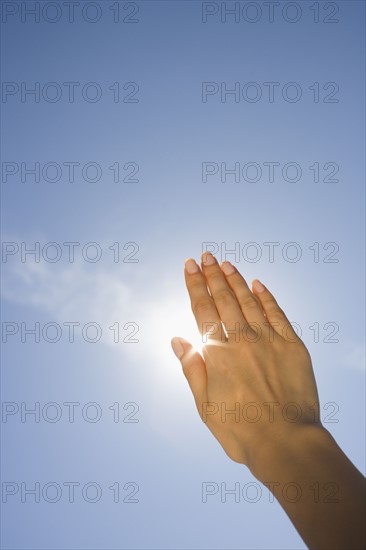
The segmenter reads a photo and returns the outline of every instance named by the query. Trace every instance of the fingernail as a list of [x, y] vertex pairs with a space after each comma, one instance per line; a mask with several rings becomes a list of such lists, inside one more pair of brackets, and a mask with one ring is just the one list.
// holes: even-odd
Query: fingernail
[[187, 273], [192, 274], [197, 273], [199, 270], [199, 268], [197, 264], [193, 259], [190, 258], [186, 260], [185, 264], [185, 268], [187, 272]]
[[222, 263], [221, 268], [225, 275], [229, 275], [235, 272], [235, 268], [230, 262], [226, 261]]
[[204, 265], [212, 265], [216, 263], [216, 261], [214, 257], [211, 253], [207, 252], [208, 253], [205, 253], [202, 259]]
[[173, 338], [171, 342], [171, 345], [174, 352], [177, 358], [180, 360], [184, 354], [184, 349], [179, 338]]
[[263, 284], [257, 279], [254, 279], [252, 283], [253, 289], [260, 293], [266, 290]]

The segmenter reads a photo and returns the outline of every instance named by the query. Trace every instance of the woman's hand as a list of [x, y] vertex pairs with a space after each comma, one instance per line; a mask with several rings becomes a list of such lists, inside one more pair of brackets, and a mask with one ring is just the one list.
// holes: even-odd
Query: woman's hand
[[218, 440], [231, 459], [247, 465], [252, 471], [261, 454], [303, 427], [312, 424], [320, 427], [318, 396], [310, 356], [303, 342], [299, 339], [285, 315], [270, 292], [258, 281], [253, 281], [253, 293], [244, 279], [232, 264], [225, 262], [220, 267], [212, 254], [205, 252], [202, 256], [202, 271], [193, 259], [186, 260], [185, 277], [193, 311], [203, 340], [203, 358], [185, 339], [175, 337], [172, 341], [172, 346], [181, 363], [194, 397], [200, 416]]
[[365, 548], [365, 479], [339, 447], [331, 435], [320, 423], [317, 390], [309, 354], [270, 292], [258, 281], [253, 281], [253, 293], [248, 287], [244, 279], [229, 262], [224, 262], [220, 268], [212, 254], [204, 253], [202, 271], [192, 259], [187, 260], [185, 267], [186, 282], [194, 314], [203, 339], [203, 358], [185, 339], [173, 338], [172, 346], [181, 362], [201, 416], [227, 453], [234, 460], [247, 465], [254, 476], [272, 491], [309, 548], [326, 549], [359, 550]]

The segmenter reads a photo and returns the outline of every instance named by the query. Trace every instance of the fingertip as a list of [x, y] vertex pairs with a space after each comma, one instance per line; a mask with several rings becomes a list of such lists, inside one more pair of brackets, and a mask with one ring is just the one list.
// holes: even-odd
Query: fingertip
[[260, 294], [264, 292], [266, 290], [264, 286], [258, 279], [254, 279], [252, 282], [252, 288], [255, 293]]
[[187, 258], [184, 263], [185, 271], [189, 274], [191, 274], [198, 273], [200, 270], [199, 266], [193, 258]]
[[206, 251], [201, 254], [201, 262], [202, 266], [209, 266], [213, 265], [217, 263], [217, 261], [213, 254], [209, 251]]
[[174, 353], [179, 360], [183, 357], [184, 353], [184, 348], [182, 344], [181, 340], [179, 337], [175, 337], [171, 339], [171, 346], [172, 348]]
[[223, 272], [226, 276], [228, 276], [235, 273], [236, 272], [236, 268], [228, 261], [223, 261], [220, 266]]
[[181, 337], [173, 337], [171, 340], [171, 346], [176, 356], [179, 360], [182, 360], [183, 356], [192, 348], [192, 346], [188, 341]]

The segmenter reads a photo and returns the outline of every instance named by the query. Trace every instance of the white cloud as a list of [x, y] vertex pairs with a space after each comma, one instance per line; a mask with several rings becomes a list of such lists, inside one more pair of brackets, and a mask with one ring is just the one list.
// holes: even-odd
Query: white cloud
[[[95, 264], [77, 263], [65, 265], [30, 262], [7, 264], [3, 274], [2, 296], [9, 301], [34, 310], [35, 321], [40, 314], [49, 316], [47, 321], [62, 323], [68, 321], [75, 321], [81, 323], [95, 322], [100, 324], [106, 337], [101, 340], [105, 343], [114, 345], [112, 331], [107, 328], [117, 321], [122, 326], [129, 321], [139, 325], [139, 351], [155, 356], [162, 363], [171, 360], [170, 338], [175, 335], [180, 335], [197, 342], [198, 334], [192, 314], [189, 307], [189, 300], [182, 281], [177, 285], [164, 285], [164, 282], [156, 279], [152, 280], [150, 274], [146, 272], [146, 281], [150, 284], [141, 289], [141, 280], [127, 284], [121, 280], [125, 276], [118, 270], [112, 271]], [[137, 346], [123, 346], [124, 351], [131, 351]], [[129, 334], [133, 330], [128, 328], [123, 335]], [[141, 266], [139, 272], [141, 276]]]
[[[20, 264], [8, 265], [3, 274], [2, 294], [4, 298], [14, 303], [28, 307], [33, 307], [36, 311], [49, 315], [49, 321], [59, 322], [74, 321], [82, 323], [95, 322], [106, 328], [115, 322], [137, 321], [138, 313], [133, 304], [131, 289], [114, 275], [99, 267], [80, 264], [73, 264], [66, 266], [28, 262]], [[105, 343], [113, 343], [112, 336], [112, 331], [108, 331], [111, 337], [105, 339]]]

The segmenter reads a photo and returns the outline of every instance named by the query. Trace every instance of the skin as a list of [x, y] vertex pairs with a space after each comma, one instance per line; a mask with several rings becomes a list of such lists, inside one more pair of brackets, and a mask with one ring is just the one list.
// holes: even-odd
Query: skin
[[319, 418], [319, 400], [310, 355], [303, 342], [299, 339], [273, 296], [263, 284], [255, 279], [251, 290], [242, 276], [229, 261], [220, 265], [210, 253], [203, 253], [201, 269], [192, 258], [185, 263], [185, 278], [193, 312], [204, 343], [201, 356], [185, 339], [178, 337], [172, 338], [172, 347], [181, 363], [201, 417], [231, 459], [247, 466], [254, 476], [269, 488], [286, 512], [308, 547], [316, 549], [365, 549], [365, 479], [341, 450], [331, 435], [322, 425]]

